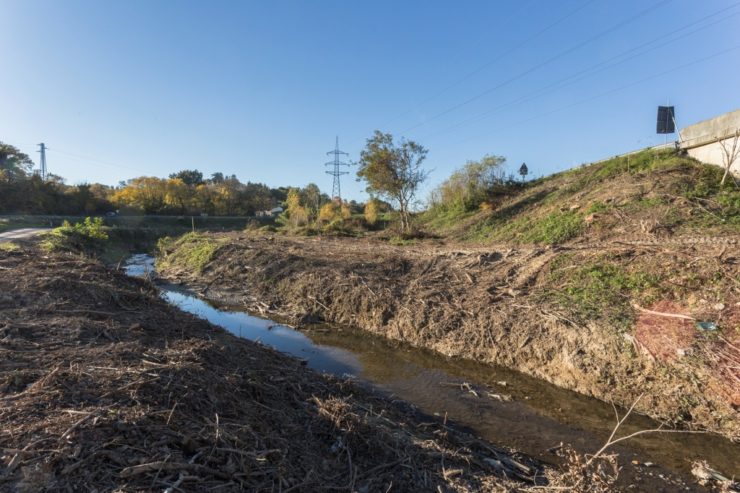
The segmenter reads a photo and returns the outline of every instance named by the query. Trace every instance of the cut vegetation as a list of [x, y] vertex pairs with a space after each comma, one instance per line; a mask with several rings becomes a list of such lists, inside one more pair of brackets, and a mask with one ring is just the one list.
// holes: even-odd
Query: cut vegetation
[[56, 254], [44, 258], [40, 252], [0, 250], [0, 407], [2, 460], [0, 490], [26, 493], [44, 491], [311, 491], [323, 490], [389, 491], [519, 491], [536, 483], [567, 484], [610, 484], [607, 478], [592, 474], [597, 468], [578, 470], [576, 477], [545, 470], [528, 459], [455, 430], [438, 420], [420, 415], [407, 405], [379, 397], [351, 383], [311, 372], [299, 361], [252, 342], [244, 341], [166, 304], [149, 282], [130, 278], [76, 255]]
[[[202, 287], [204, 296], [241, 303], [256, 311], [279, 313], [299, 323], [316, 319], [344, 323], [440, 352], [508, 366], [573, 390], [627, 406], [646, 391], [638, 407], [643, 412], [684, 428], [713, 430], [730, 437], [740, 437], [740, 283], [740, 193], [734, 185], [719, 186], [721, 171], [668, 151], [645, 152], [576, 169], [533, 182], [496, 188], [477, 203], [450, 206], [439, 202], [419, 219], [441, 240], [392, 240], [336, 238], [286, 238], [253, 233], [211, 235], [210, 261], [196, 267], [176, 260], [190, 257], [196, 247], [188, 243], [164, 244], [160, 252], [164, 275]], [[669, 329], [671, 319], [684, 319], [681, 331]]]

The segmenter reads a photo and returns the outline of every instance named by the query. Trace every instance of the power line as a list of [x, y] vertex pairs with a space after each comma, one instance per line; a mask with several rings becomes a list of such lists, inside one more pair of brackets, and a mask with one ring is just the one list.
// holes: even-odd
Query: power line
[[565, 50], [560, 52], [544, 61], [529, 68], [508, 79], [475, 95], [460, 103], [456, 104], [429, 118], [423, 122], [412, 126], [400, 132], [402, 134], [410, 131], [425, 125], [430, 121], [435, 120], [453, 111], [469, 104], [492, 92], [505, 86], [537, 70], [542, 67], [551, 63], [625, 26], [646, 15], [661, 6], [673, 1], [674, 0], [662, 0], [657, 3], [597, 34], [580, 42]]
[[71, 158], [80, 161], [84, 161], [93, 163], [118, 169], [125, 169], [136, 172], [146, 174], [149, 172], [143, 170], [124, 165], [92, 157], [55, 149], [54, 152]]
[[[481, 65], [427, 98], [423, 100], [413, 107], [394, 117], [384, 123], [381, 128], [398, 119], [410, 113], [464, 82], [492, 65], [498, 61], [509, 55], [540, 36], [598, 0], [588, 0], [588, 1], [527, 38], [519, 43], [505, 50], [497, 56]], [[516, 16], [511, 14], [502, 24], [505, 24]], [[522, 9], [532, 3], [531, 1], [522, 5]], [[515, 12], [518, 14], [521, 9], [519, 9]]]
[[[517, 122], [508, 124], [492, 130], [496, 131], [505, 129], [532, 121], [591, 101], [605, 97], [643, 83], [687, 68], [721, 56], [736, 50], [740, 49], [740, 45], [736, 45], [732, 47], [672, 68], [609, 90], [579, 101], [563, 106], [554, 109]], [[489, 135], [491, 131], [461, 140], [454, 144], [457, 145]]]
[[334, 168], [330, 171], [326, 171], [326, 173], [333, 176], [332, 198], [341, 200], [341, 195], [340, 176], [348, 174], [350, 173], [347, 171], [341, 171], [341, 166], [349, 166], [351, 164], [340, 161], [340, 155], [348, 156], [348, 153], [339, 150], [338, 141], [338, 136], [337, 136], [334, 150], [327, 152], [327, 155], [333, 155], [335, 160], [325, 163], [325, 166], [331, 166]]
[[[737, 16], [740, 12], [736, 12], [686, 33], [667, 40], [646, 50], [638, 51], [667, 37], [685, 30], [706, 20], [738, 7], [740, 2], [707, 15], [699, 19], [611, 57], [605, 60], [541, 88], [531, 93], [499, 105], [487, 111], [461, 121], [431, 134], [427, 134], [425, 138], [444, 134], [462, 126], [478, 121], [497, 113], [501, 110], [508, 107], [533, 100], [567, 86], [643, 55], [663, 47]], [[624, 56], [636, 52], [635, 54], [626, 57]]]

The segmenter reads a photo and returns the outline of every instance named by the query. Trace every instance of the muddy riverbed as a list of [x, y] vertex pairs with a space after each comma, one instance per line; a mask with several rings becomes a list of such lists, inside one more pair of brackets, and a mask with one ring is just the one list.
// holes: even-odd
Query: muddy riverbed
[[[615, 425], [614, 409], [608, 404], [505, 368], [457, 358], [446, 358], [430, 351], [411, 347], [352, 328], [327, 325], [309, 325], [299, 331], [272, 321], [251, 315], [234, 306], [216, 306], [174, 286], [161, 285], [163, 299], [182, 309], [223, 327], [235, 335], [260, 342], [302, 359], [313, 369], [356, 379], [362, 383], [411, 403], [426, 413], [442, 416], [483, 438], [521, 451], [546, 462], [557, 463], [556, 449], [563, 443], [572, 445], [581, 452], [587, 453], [599, 450]], [[624, 469], [623, 482], [648, 484], [668, 472], [688, 480], [692, 461], [704, 460], [727, 475], [740, 475], [740, 445], [713, 434], [678, 434], [656, 433], [642, 435], [614, 448]], [[635, 413], [620, 429], [619, 436], [658, 427], [659, 423]], [[125, 268], [130, 275], [145, 275], [153, 269], [154, 259], [145, 255], [136, 255], [129, 260]]]

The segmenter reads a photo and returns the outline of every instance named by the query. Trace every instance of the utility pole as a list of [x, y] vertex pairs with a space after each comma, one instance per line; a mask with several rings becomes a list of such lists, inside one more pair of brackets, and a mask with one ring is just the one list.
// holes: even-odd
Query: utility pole
[[44, 143], [37, 144], [41, 150], [37, 151], [40, 152], [40, 174], [43, 182], [46, 180], [47, 169], [46, 162], [46, 156], [45, 152], [47, 148]]
[[338, 199], [341, 201], [340, 175], [350, 174], [348, 171], [341, 171], [341, 166], [349, 166], [351, 164], [340, 161], [340, 155], [348, 156], [348, 154], [339, 150], [338, 143], [338, 135], [336, 138], [335, 150], [327, 152], [327, 155], [334, 155], [334, 160], [325, 164], [325, 166], [331, 166], [333, 167], [331, 171], [326, 171], [326, 173], [333, 176], [332, 199]]

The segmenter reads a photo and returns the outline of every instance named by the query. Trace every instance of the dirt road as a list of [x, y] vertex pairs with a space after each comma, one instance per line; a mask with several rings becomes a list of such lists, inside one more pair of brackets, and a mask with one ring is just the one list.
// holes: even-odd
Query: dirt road
[[17, 240], [24, 240], [29, 239], [45, 231], [50, 230], [47, 228], [25, 228], [21, 229], [12, 230], [0, 233], [0, 243]]

